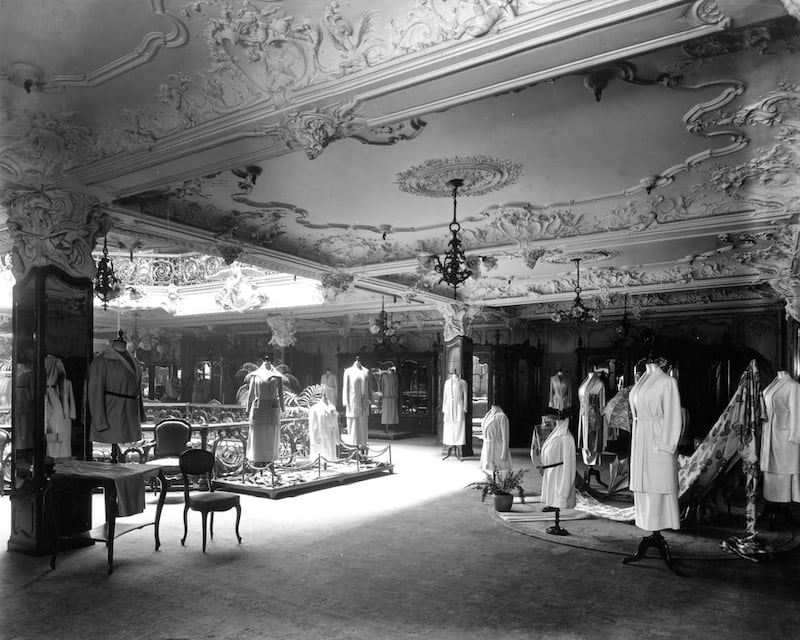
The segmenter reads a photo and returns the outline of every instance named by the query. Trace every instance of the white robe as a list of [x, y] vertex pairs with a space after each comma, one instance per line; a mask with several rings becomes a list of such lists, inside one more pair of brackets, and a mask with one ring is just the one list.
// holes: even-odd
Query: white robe
[[331, 403], [335, 404], [338, 394], [338, 384], [336, 375], [327, 370], [321, 377], [320, 384], [323, 388], [323, 393]]
[[777, 376], [762, 392], [766, 410], [766, 420], [763, 426], [760, 459], [760, 468], [764, 472], [763, 487], [764, 498], [771, 502], [800, 502], [800, 384], [785, 371], [779, 371]]
[[326, 460], [333, 461], [338, 458], [337, 446], [340, 442], [338, 419], [338, 412], [333, 404], [320, 400], [312, 406], [309, 412], [309, 436], [310, 444], [309, 453], [312, 460], [320, 456]]
[[443, 419], [443, 432], [442, 441], [444, 446], [460, 446], [466, 444], [465, 417], [467, 398], [467, 386], [465, 381], [457, 377], [449, 377], [444, 385], [442, 405]]
[[512, 464], [509, 449], [509, 424], [507, 416], [499, 406], [494, 405], [484, 417], [482, 423], [483, 442], [480, 461], [480, 468], [488, 474], [492, 474], [494, 467], [503, 470], [511, 470]]
[[353, 446], [366, 444], [368, 439], [368, 419], [370, 406], [369, 399], [369, 371], [359, 363], [344, 370], [342, 390], [342, 400], [346, 413], [347, 431], [345, 442]]
[[576, 468], [576, 448], [574, 439], [569, 430], [569, 419], [557, 420], [556, 427], [547, 438], [542, 446], [540, 457], [542, 466], [544, 466], [542, 480], [541, 501], [543, 505], [563, 509], [569, 509], [575, 506], [576, 500], [574, 483]]
[[677, 380], [664, 373], [656, 363], [647, 364], [647, 371], [632, 388], [629, 397], [633, 417], [630, 465], [630, 489], [634, 493], [635, 521], [636, 526], [647, 531], [658, 531], [664, 529], [680, 529], [680, 518], [678, 500], [678, 468], [676, 451], [681, 432], [681, 406]]

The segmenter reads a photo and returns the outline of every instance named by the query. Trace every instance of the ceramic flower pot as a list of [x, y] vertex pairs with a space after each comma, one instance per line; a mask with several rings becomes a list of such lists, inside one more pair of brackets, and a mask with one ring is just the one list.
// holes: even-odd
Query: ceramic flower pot
[[499, 512], [507, 512], [511, 511], [513, 502], [513, 494], [495, 494], [493, 497], [495, 510]]

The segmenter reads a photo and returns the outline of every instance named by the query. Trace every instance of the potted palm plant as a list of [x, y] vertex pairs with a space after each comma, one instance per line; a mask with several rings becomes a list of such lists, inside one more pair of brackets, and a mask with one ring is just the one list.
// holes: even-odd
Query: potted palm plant
[[468, 486], [481, 491], [482, 503], [488, 495], [493, 495], [495, 511], [510, 512], [513, 502], [513, 494], [517, 493], [520, 497], [521, 501], [524, 502], [524, 496], [522, 484], [522, 480], [525, 470], [501, 470], [495, 465], [492, 474], [485, 472], [486, 480], [472, 483]]

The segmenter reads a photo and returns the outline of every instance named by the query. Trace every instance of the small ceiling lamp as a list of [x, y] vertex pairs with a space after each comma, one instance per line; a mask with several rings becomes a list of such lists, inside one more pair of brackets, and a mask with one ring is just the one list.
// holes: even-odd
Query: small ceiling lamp
[[104, 237], [104, 241], [102, 257], [98, 262], [94, 282], [94, 290], [96, 295], [103, 304], [103, 309], [107, 310], [108, 306], [108, 302], [119, 296], [121, 290], [119, 285], [119, 281], [115, 274], [114, 270], [113, 261], [108, 257], [107, 241], [107, 237]]
[[627, 309], [628, 296], [627, 292], [624, 296], [624, 310], [623, 315], [619, 323], [616, 325], [615, 330], [616, 334], [620, 337], [623, 338], [627, 337], [631, 327], [631, 323], [628, 316]]
[[381, 311], [370, 321], [369, 330], [371, 334], [375, 336], [375, 343], [376, 347], [387, 347], [399, 343], [399, 338], [396, 332], [400, 323], [390, 320], [389, 315], [385, 310], [384, 302], [384, 298], [382, 297]]
[[576, 285], [574, 289], [575, 295], [571, 308], [567, 310], [559, 310], [552, 314], [551, 318], [555, 322], [570, 322], [576, 325], [580, 325], [589, 320], [595, 322], [599, 321], [601, 313], [599, 309], [593, 309], [586, 306], [583, 302], [581, 296], [582, 290], [580, 286], [580, 258], [575, 258], [571, 260], [576, 266], [577, 275], [576, 280]]
[[442, 259], [437, 255], [432, 256], [434, 263], [434, 271], [440, 275], [440, 282], [445, 282], [448, 286], [452, 286], [454, 290], [454, 299], [457, 298], [457, 287], [465, 282], [474, 273], [467, 266], [467, 262], [459, 234], [461, 227], [457, 220], [457, 198], [458, 190], [464, 183], [463, 179], [456, 178], [447, 182], [452, 187], [453, 207], [453, 220], [449, 226], [452, 236], [448, 244], [448, 250]]

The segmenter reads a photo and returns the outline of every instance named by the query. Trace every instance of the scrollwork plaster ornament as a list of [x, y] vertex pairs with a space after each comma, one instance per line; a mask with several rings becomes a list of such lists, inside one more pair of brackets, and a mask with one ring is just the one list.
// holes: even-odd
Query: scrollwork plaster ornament
[[323, 275], [320, 282], [320, 288], [324, 301], [329, 302], [333, 302], [342, 294], [352, 290], [354, 278], [353, 274], [342, 271], [334, 271]]
[[330, 142], [346, 136], [350, 132], [350, 128], [356, 117], [354, 113], [355, 101], [349, 101], [345, 103], [331, 105], [325, 108], [316, 108], [307, 112], [293, 111], [289, 112], [288, 116], [281, 125], [277, 126], [272, 125], [259, 128], [260, 132], [266, 135], [272, 135], [281, 138], [290, 149], [303, 148], [309, 159], [316, 159]]
[[266, 321], [270, 329], [272, 334], [269, 341], [270, 345], [286, 348], [296, 344], [296, 323], [295, 319], [289, 316], [281, 314], [282, 315], [271, 315], [267, 316]]
[[225, 234], [225, 235], [215, 237], [215, 245], [217, 250], [227, 265], [230, 265], [240, 257], [244, 249], [243, 244], [237, 240], [230, 234]]
[[459, 336], [470, 337], [472, 333], [472, 324], [475, 317], [480, 311], [480, 307], [471, 305], [467, 305], [456, 303], [449, 303], [437, 305], [437, 309], [441, 315], [444, 322], [443, 331], [444, 340], [447, 342]]
[[97, 199], [87, 194], [52, 190], [48, 191], [7, 191], [0, 202], [7, 210], [7, 226], [14, 243], [12, 268], [15, 278], [19, 281], [34, 267], [56, 266], [75, 277], [84, 278], [93, 278], [97, 269], [91, 254], [98, 237], [105, 234], [111, 226], [111, 220], [101, 208]]
[[215, 301], [222, 309], [240, 312], [261, 308], [269, 302], [269, 297], [264, 290], [256, 287], [245, 277], [240, 267], [234, 266], [233, 272], [225, 281], [222, 287], [215, 297]]
[[687, 18], [692, 22], [698, 25], [716, 25], [726, 29], [730, 27], [731, 23], [731, 18], [724, 15], [716, 0], [697, 0], [687, 13]]
[[415, 195], [421, 195], [429, 197], [452, 197], [452, 187], [448, 182], [456, 178], [464, 180], [463, 186], [459, 188], [459, 195], [470, 196], [483, 195], [502, 188], [516, 182], [522, 174], [522, 165], [506, 159], [492, 158], [488, 156], [472, 156], [468, 157], [456, 157], [428, 160], [397, 175], [395, 182], [401, 191]]

